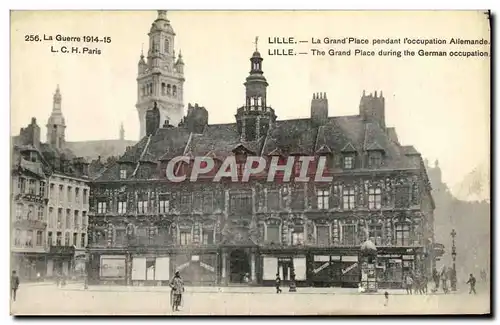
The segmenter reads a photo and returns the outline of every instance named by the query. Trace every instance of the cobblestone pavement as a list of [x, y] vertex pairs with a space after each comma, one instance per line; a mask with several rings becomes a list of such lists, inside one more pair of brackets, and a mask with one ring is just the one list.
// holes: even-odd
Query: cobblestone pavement
[[91, 286], [85, 291], [81, 283], [70, 283], [64, 289], [48, 283], [22, 285], [18, 293], [17, 301], [11, 304], [11, 313], [17, 315], [173, 315], [301, 315], [406, 314], [446, 314], [450, 313], [481, 314], [490, 312], [489, 292], [480, 287], [478, 295], [469, 295], [464, 291], [453, 294], [407, 295], [401, 290], [390, 290], [389, 303], [385, 306], [384, 290], [376, 294], [359, 294], [355, 289], [327, 288], [298, 288], [297, 293], [290, 293], [285, 287], [282, 294], [276, 294], [273, 287], [187, 287], [181, 312], [172, 313], [170, 307], [169, 287], [145, 287]]

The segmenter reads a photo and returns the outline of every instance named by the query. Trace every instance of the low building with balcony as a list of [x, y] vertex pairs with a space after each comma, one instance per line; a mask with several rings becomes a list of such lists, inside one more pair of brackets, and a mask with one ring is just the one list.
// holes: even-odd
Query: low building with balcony
[[[362, 95], [358, 115], [329, 117], [327, 94], [314, 94], [311, 104], [311, 116], [307, 118], [278, 121], [274, 110], [267, 105], [266, 91], [268, 84], [263, 74], [261, 54], [257, 51], [251, 57], [251, 71], [245, 82], [246, 92], [245, 105], [236, 110], [236, 124], [209, 124], [207, 109], [189, 105], [187, 114], [178, 127], [170, 125], [168, 120], [162, 121], [156, 102], [145, 115], [146, 136], [91, 181], [89, 232], [89, 280], [94, 283], [119, 283], [133, 285], [165, 285], [177, 269], [187, 283], [211, 285], [243, 284], [272, 285], [277, 273], [286, 284], [293, 272], [298, 285], [357, 287], [360, 280], [359, 253], [361, 243], [370, 238], [378, 248], [377, 271], [380, 287], [400, 287], [405, 273], [415, 271], [430, 272], [435, 262], [431, 248], [434, 240], [433, 225], [434, 205], [427, 173], [420, 154], [413, 147], [400, 145], [394, 128], [385, 126], [385, 101], [382, 94]], [[272, 182], [267, 181], [268, 169], [244, 182], [242, 178], [250, 157], [262, 157], [268, 162], [275, 158], [281, 166], [293, 158], [291, 181], [286, 180], [284, 172], [278, 172]], [[197, 157], [211, 157], [215, 162], [215, 167], [194, 182], [190, 180]], [[214, 176], [228, 156], [236, 161], [237, 181], [228, 176], [216, 181]], [[174, 165], [174, 174], [178, 177], [188, 176], [182, 181], [173, 181], [166, 176], [168, 163], [179, 156], [188, 157]], [[326, 182], [315, 181], [315, 175], [322, 162], [324, 176], [332, 178]], [[304, 169], [302, 164], [307, 157], [313, 157], [309, 167]], [[297, 181], [303, 176], [311, 176], [309, 181]]]

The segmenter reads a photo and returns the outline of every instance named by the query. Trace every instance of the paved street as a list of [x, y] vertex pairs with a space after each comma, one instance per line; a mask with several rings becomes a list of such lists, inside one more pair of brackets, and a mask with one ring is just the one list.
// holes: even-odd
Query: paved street
[[[281, 295], [275, 294], [272, 287], [243, 288], [187, 287], [183, 309], [175, 315], [319, 315], [380, 314], [393, 314], [410, 313], [415, 314], [476, 313], [487, 313], [489, 309], [489, 294], [483, 291], [476, 296], [460, 293], [445, 295], [441, 294], [424, 296], [414, 295], [410, 296], [403, 294], [402, 290], [390, 290], [389, 306], [385, 307], [383, 294], [362, 295], [350, 289], [328, 288], [299, 288], [297, 293], [289, 293], [286, 287]], [[17, 315], [73, 315], [77, 314], [96, 315], [172, 315], [169, 303], [169, 289], [164, 287], [117, 287], [93, 286], [84, 291], [81, 284], [69, 284], [65, 289], [57, 288], [51, 284], [27, 285], [20, 287], [17, 301], [11, 305], [11, 313]]]

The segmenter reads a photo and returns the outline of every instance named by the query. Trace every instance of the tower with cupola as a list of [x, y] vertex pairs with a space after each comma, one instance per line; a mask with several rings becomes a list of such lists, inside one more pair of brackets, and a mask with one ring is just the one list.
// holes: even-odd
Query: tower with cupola
[[265, 136], [272, 125], [276, 120], [276, 116], [273, 109], [267, 105], [267, 88], [268, 84], [266, 79], [263, 74], [262, 64], [263, 59], [257, 47], [258, 38], [255, 39], [255, 51], [250, 59], [251, 69], [244, 85], [246, 90], [245, 93], [246, 94], [245, 105], [237, 110], [236, 119], [239, 133], [242, 141], [253, 141]]
[[167, 119], [170, 124], [177, 125], [181, 120], [184, 114], [183, 93], [184, 79], [184, 64], [181, 51], [176, 58], [174, 47], [175, 33], [167, 17], [167, 12], [159, 9], [157, 18], [152, 24], [149, 34], [149, 47], [146, 59], [142, 51], [138, 65], [137, 89], [138, 93], [136, 106], [138, 113], [140, 124], [140, 138], [144, 137], [146, 133], [146, 112], [153, 107], [156, 101], [160, 114], [161, 126]]

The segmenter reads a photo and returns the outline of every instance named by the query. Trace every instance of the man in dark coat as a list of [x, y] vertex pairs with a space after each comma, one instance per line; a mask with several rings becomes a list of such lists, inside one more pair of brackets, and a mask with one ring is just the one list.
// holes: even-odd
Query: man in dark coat
[[279, 274], [280, 273], [276, 274], [276, 278], [275, 282], [276, 288], [276, 293], [280, 293], [283, 291], [280, 288], [281, 283], [281, 279], [279, 275]]
[[16, 271], [12, 271], [11, 280], [11, 297], [13, 301], [16, 301], [16, 294], [20, 283], [19, 278], [16, 273]]
[[476, 280], [472, 273], [470, 275], [469, 280], [467, 282], [470, 286], [469, 294], [473, 294], [472, 293], [476, 294], [475, 286], [476, 284]]
[[184, 291], [184, 283], [180, 275], [179, 271], [176, 271], [174, 276], [170, 282], [169, 285], [171, 287], [172, 291], [171, 290], [172, 307], [173, 311], [178, 311], [182, 301], [182, 294]]

